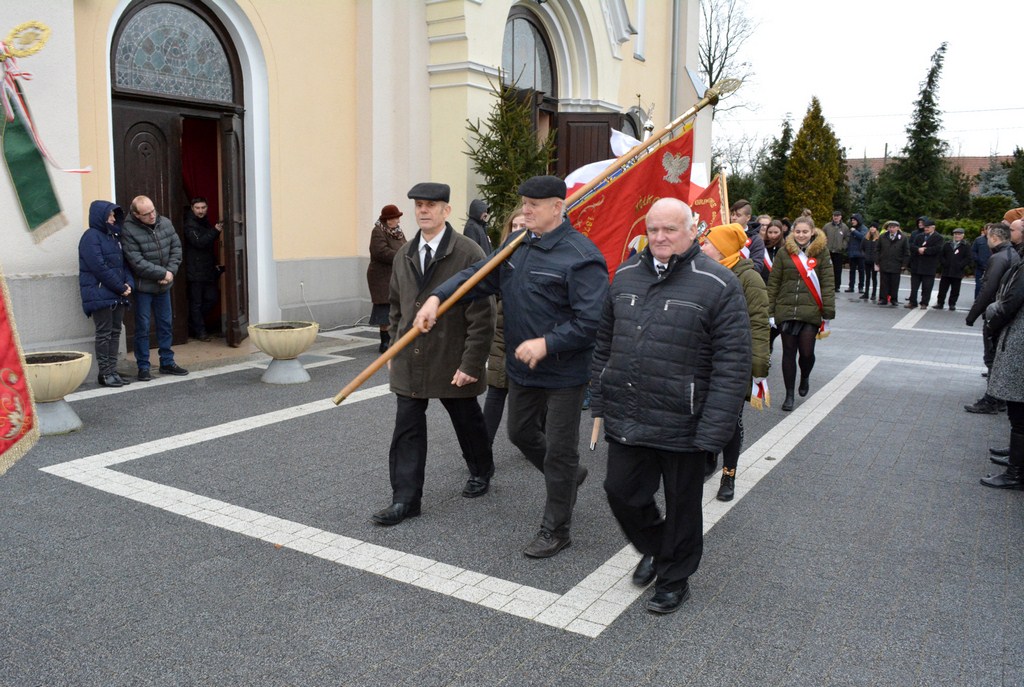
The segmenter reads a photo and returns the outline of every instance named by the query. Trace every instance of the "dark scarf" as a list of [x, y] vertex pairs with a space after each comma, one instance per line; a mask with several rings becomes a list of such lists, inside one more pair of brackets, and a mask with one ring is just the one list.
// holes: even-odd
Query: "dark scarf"
[[405, 237], [403, 232], [400, 227], [390, 228], [385, 221], [378, 219], [375, 226], [383, 231], [387, 235], [394, 239], [405, 241]]

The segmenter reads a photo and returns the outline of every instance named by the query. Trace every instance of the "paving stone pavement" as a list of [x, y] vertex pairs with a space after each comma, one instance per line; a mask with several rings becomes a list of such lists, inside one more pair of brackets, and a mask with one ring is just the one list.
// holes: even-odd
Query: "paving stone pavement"
[[[381, 373], [338, 409], [327, 400], [377, 355], [373, 330], [349, 330], [303, 357], [313, 381], [285, 388], [260, 384], [261, 366], [250, 361], [118, 391], [87, 385], [70, 399], [86, 427], [68, 436], [46, 437], [0, 481], [0, 685], [1024, 685], [1024, 600], [1016, 590], [1023, 571], [1024, 493], [987, 490], [977, 480], [991, 470], [986, 448], [1008, 442], [1006, 417], [968, 415], [961, 408], [983, 394], [980, 332], [964, 326], [964, 312], [878, 308], [843, 292], [831, 336], [818, 344], [810, 395], [790, 414], [782, 413], [781, 350], [775, 350], [769, 382], [776, 404], [765, 412], [746, 410], [746, 445], [734, 503], [715, 502], [716, 477], [705, 488], [705, 554], [689, 601], [673, 616], [652, 616], [627, 580], [636, 557], [614, 522], [603, 494], [605, 447], [583, 453], [592, 474], [579, 493], [571, 547], [550, 560], [528, 560], [520, 553], [539, 525], [543, 488], [539, 475], [499, 433], [492, 493], [470, 501], [459, 496], [467, 474], [447, 417], [437, 402], [429, 408], [430, 448], [422, 516], [392, 528], [374, 527], [367, 518], [390, 501], [386, 458], [395, 405]], [[581, 444], [589, 438], [590, 418], [584, 417]]]

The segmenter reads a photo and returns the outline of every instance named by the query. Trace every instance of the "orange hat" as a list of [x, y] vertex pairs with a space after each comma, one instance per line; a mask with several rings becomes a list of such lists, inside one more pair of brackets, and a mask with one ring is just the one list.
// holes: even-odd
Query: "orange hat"
[[731, 269], [742, 257], [739, 252], [746, 244], [748, 239], [743, 227], [737, 223], [711, 227], [706, 237], [723, 256], [721, 263]]
[[1004, 221], [1009, 224], [1016, 220], [1020, 219], [1024, 219], [1024, 207], [1012, 209], [1006, 212], [1004, 216]]

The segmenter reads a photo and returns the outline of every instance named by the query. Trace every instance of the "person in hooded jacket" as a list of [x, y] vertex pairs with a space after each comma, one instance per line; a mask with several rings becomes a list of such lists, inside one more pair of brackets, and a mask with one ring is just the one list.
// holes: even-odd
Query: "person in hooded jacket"
[[[702, 247], [703, 253], [731, 270], [742, 286], [749, 320], [752, 345], [751, 391], [764, 385], [770, 366], [768, 297], [765, 283], [754, 269], [751, 260], [742, 257], [741, 250], [745, 244], [746, 234], [738, 223], [711, 228]], [[717, 497], [721, 501], [730, 501], [734, 498], [735, 476], [743, 440], [742, 412], [738, 417], [735, 432], [723, 449], [723, 472]], [[751, 400], [751, 393], [747, 393], [747, 401]]]
[[83, 311], [94, 320], [96, 358], [99, 371], [98, 381], [101, 386], [118, 387], [131, 383], [117, 373], [117, 363], [119, 340], [124, 313], [134, 286], [134, 278], [126, 265], [120, 239], [124, 213], [119, 206], [109, 201], [98, 200], [91, 203], [89, 214], [89, 227], [83, 234], [79, 243], [79, 282]]
[[469, 217], [464, 227], [463, 234], [478, 244], [482, 249], [487, 256], [493, 251], [493, 247], [487, 231], [487, 224], [489, 220], [489, 208], [486, 202], [479, 199], [475, 199], [470, 203], [469, 210]]
[[856, 280], [858, 292], [863, 293], [865, 284], [864, 260], [862, 243], [867, 233], [867, 228], [864, 223], [862, 215], [855, 212], [851, 217], [849, 241], [847, 245], [847, 257], [849, 264], [849, 283], [846, 292], [853, 292]]
[[789, 411], [794, 407], [794, 387], [798, 354], [801, 375], [799, 393], [803, 398], [809, 391], [809, 377], [815, 362], [815, 344], [818, 337], [826, 335], [828, 321], [835, 317], [835, 303], [831, 257], [826, 236], [823, 231], [814, 227], [813, 218], [801, 216], [794, 221], [791, 236], [787, 238], [784, 251], [779, 253], [768, 282], [769, 312], [781, 333], [783, 345], [783, 361], [782, 366], [786, 395], [782, 410]]
[[878, 242], [880, 235], [877, 221], [872, 221], [861, 244], [861, 249], [863, 256], [863, 268], [865, 276], [864, 288], [860, 299], [873, 301], [877, 299], [878, 277], [876, 267], [879, 246]]
[[197, 197], [192, 199], [184, 220], [186, 250], [184, 256], [186, 275], [188, 279], [189, 329], [193, 337], [201, 341], [210, 341], [211, 337], [206, 330], [205, 317], [217, 302], [219, 294], [218, 284], [220, 273], [218, 266], [217, 241], [223, 229], [223, 224], [219, 222], [212, 226], [207, 218], [209, 204], [204, 197]]

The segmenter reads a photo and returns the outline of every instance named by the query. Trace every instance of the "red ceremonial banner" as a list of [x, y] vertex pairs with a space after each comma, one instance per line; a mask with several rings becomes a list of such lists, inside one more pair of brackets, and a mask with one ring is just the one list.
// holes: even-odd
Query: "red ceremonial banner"
[[34, 406], [24, 371], [25, 367], [24, 359], [15, 330], [11, 305], [3, 275], [0, 270], [0, 348], [0, 476], [34, 445], [39, 435]]
[[691, 201], [691, 208], [694, 214], [694, 221], [697, 228], [697, 236], [699, 240], [705, 236], [710, 228], [728, 223], [722, 214], [727, 211], [726, 202], [723, 192], [722, 176], [717, 174], [708, 187]]
[[611, 183], [576, 205], [569, 213], [569, 218], [574, 227], [593, 241], [605, 257], [610, 277], [621, 263], [647, 246], [645, 215], [654, 202], [666, 196], [688, 201], [693, 151], [693, 127], [650, 153], [623, 173]]

